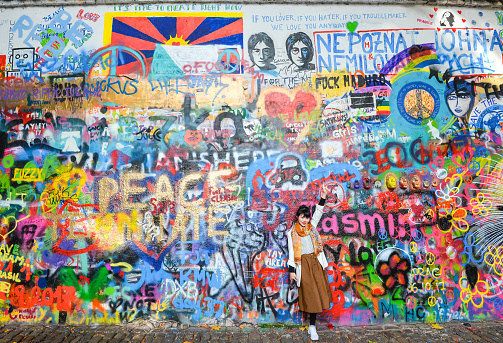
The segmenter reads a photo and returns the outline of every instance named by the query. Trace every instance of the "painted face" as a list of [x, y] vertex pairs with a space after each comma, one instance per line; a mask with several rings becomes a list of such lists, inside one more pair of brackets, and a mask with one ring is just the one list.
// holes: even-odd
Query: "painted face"
[[229, 138], [235, 135], [236, 131], [235, 125], [233, 120], [226, 118], [221, 123], [221, 130], [222, 130], [221, 134], [223, 138]]
[[468, 114], [468, 112], [471, 106], [472, 98], [470, 94], [466, 92], [458, 91], [458, 94], [454, 91], [447, 96], [447, 103], [450, 110], [454, 116], [459, 117], [463, 117]]
[[422, 183], [423, 190], [424, 189], [429, 189], [430, 185], [430, 181], [428, 179], [424, 179]]
[[356, 180], [353, 185], [354, 190], [355, 189], [359, 189], [360, 188], [360, 184], [358, 180]]
[[421, 181], [420, 183], [420, 179], [416, 174], [412, 179], [412, 187], [415, 189], [419, 189], [420, 187]]
[[193, 130], [187, 129], [184, 138], [184, 142], [191, 146], [193, 146], [199, 144], [202, 140], [202, 133], [198, 130]]
[[399, 184], [401, 189], [405, 189], [408, 188], [408, 181], [406, 177], [404, 176], [402, 176], [399, 181]]
[[252, 51], [252, 58], [254, 63], [260, 68], [265, 68], [269, 66], [272, 61], [274, 54], [274, 49], [270, 47], [263, 42], [259, 42]]
[[370, 178], [368, 177], [364, 177], [363, 180], [363, 185], [365, 189], [370, 189], [372, 183]]
[[297, 219], [299, 223], [302, 227], [306, 226], [310, 220], [310, 218], [305, 216], [301, 214]]
[[387, 176], [386, 181], [386, 185], [389, 190], [392, 191], [397, 188], [397, 180], [395, 175], [391, 174]]
[[22, 48], [18, 49], [13, 49], [12, 59], [12, 63], [13, 69], [14, 70], [33, 69], [34, 63], [34, 49], [30, 48]]
[[435, 188], [439, 185], [439, 180], [436, 178], [434, 178], [431, 183], [431, 185], [434, 189]]
[[304, 67], [309, 61], [307, 60], [309, 52], [309, 48], [302, 42], [300, 41], [292, 45], [291, 56], [292, 62], [299, 67]]

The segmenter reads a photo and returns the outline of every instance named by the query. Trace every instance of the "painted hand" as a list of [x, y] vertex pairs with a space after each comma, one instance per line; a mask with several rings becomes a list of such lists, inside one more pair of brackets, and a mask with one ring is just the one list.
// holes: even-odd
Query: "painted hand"
[[328, 193], [328, 189], [325, 183], [323, 183], [321, 187], [321, 198], [326, 199], [327, 193]]

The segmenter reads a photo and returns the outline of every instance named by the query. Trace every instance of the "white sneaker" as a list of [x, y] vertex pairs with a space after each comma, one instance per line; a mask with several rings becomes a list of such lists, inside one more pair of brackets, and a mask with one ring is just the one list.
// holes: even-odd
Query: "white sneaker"
[[312, 325], [310, 325], [308, 329], [308, 333], [310, 334], [310, 339], [313, 341], [318, 341], [319, 337], [317, 333], [316, 326]]

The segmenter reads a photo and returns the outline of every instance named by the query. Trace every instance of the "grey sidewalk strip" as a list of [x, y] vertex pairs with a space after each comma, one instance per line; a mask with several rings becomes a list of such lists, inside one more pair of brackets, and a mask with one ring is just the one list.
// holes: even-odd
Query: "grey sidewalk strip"
[[[163, 328], [161, 325], [154, 329], [136, 328], [128, 324], [128, 327], [120, 326], [94, 326], [46, 325], [42, 326], [32, 325], [5, 325], [0, 327], [0, 343], [35, 343], [39, 342], [56, 343], [103, 343], [107, 342], [116, 343], [193, 343], [202, 342], [259, 343], [268, 343], [279, 342], [284, 343], [311, 342], [307, 331], [300, 327], [295, 328], [269, 327], [271, 328], [247, 327], [173, 327]], [[408, 343], [442, 343], [447, 342], [451, 343], [478, 342], [498, 343], [503, 342], [503, 322], [475, 322], [465, 323], [456, 322], [452, 323], [438, 324], [421, 323], [401, 325], [347, 326], [330, 328], [318, 323], [319, 343], [327, 342], [356, 343], [381, 343], [385, 342]]]

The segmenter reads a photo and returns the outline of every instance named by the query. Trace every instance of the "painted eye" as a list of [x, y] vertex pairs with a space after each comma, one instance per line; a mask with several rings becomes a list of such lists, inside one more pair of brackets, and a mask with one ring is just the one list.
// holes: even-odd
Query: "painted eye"
[[28, 58], [28, 54], [24, 54], [23, 57], [24, 58]]
[[21, 57], [18, 53], [15, 57], [17, 59], [19, 59]]

